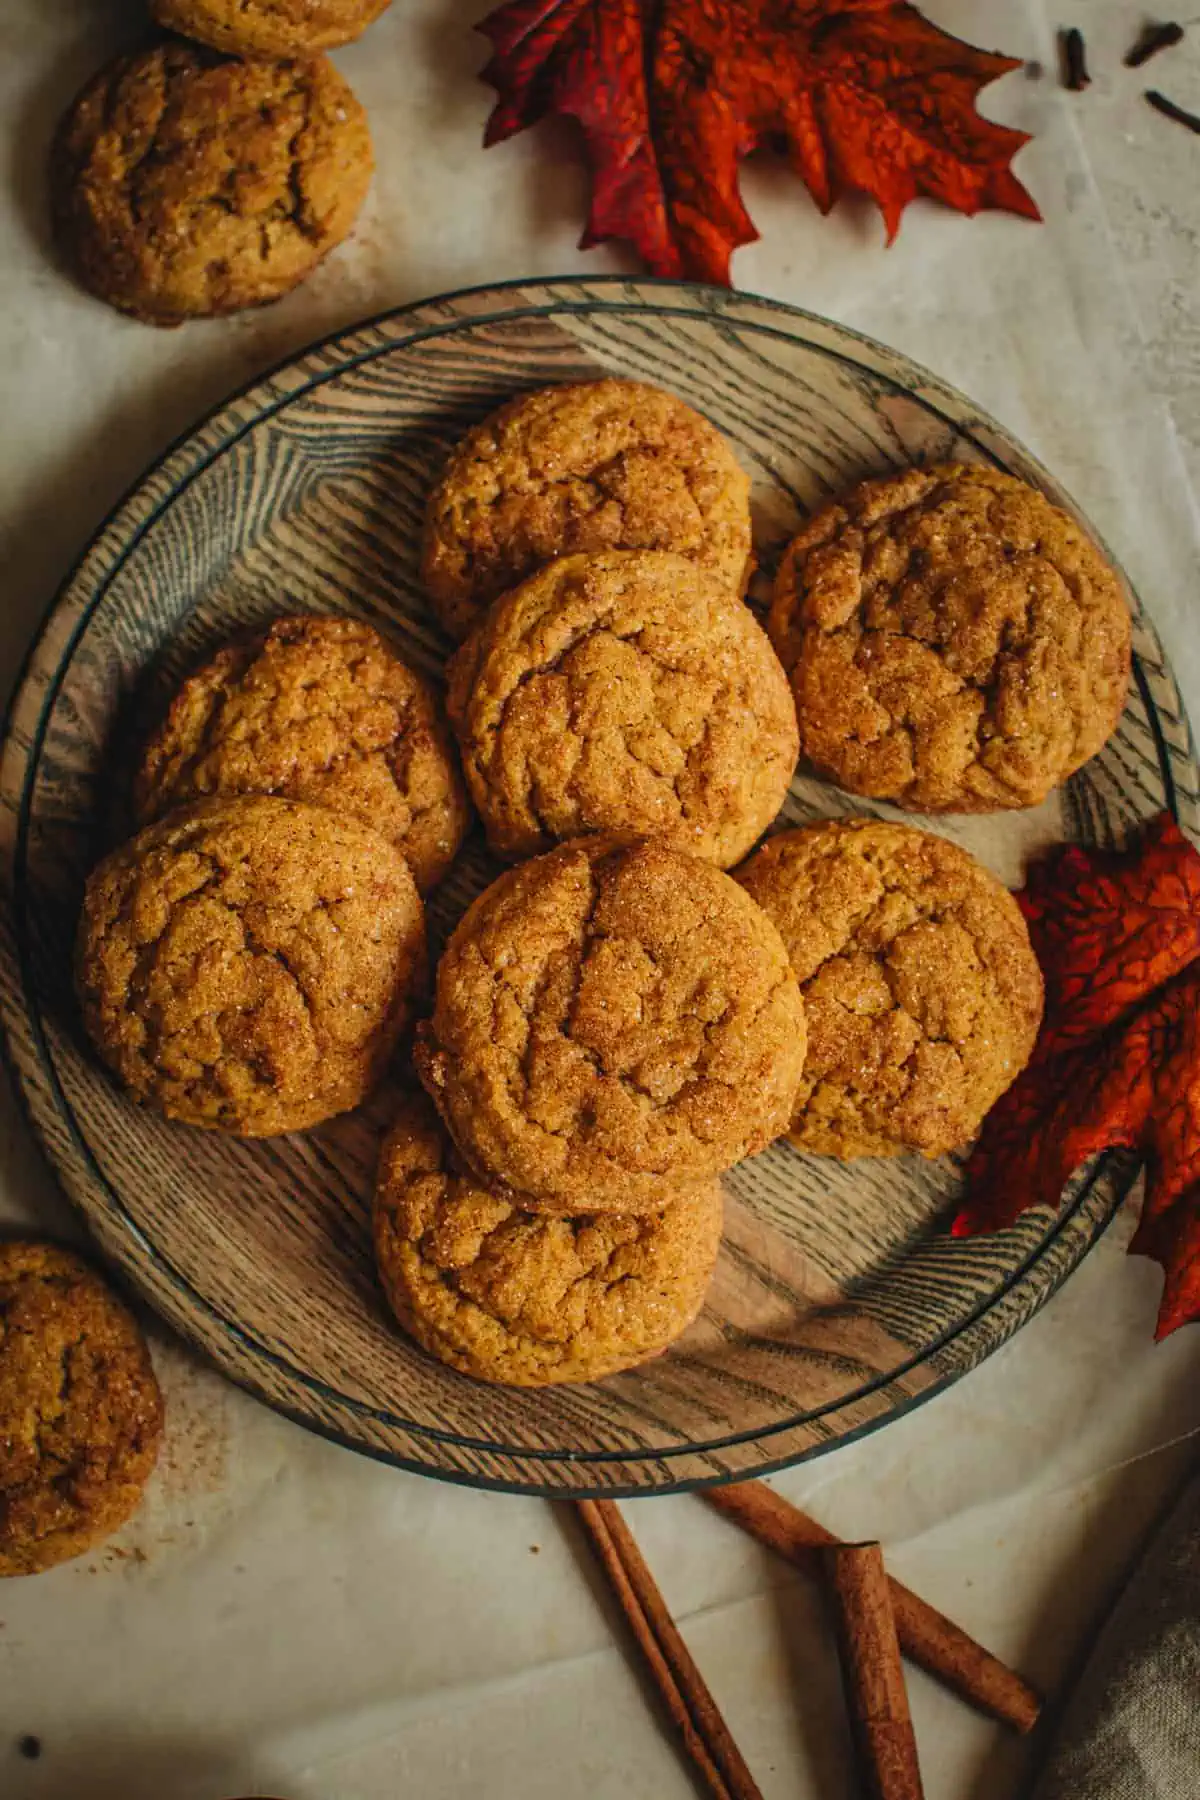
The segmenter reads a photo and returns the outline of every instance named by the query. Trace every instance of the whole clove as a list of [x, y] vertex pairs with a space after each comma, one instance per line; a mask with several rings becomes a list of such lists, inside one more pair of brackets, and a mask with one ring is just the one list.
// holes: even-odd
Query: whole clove
[[1088, 71], [1086, 45], [1082, 32], [1077, 27], [1059, 32], [1060, 55], [1063, 85], [1071, 92], [1083, 92], [1090, 84], [1090, 76]]
[[1184, 28], [1176, 22], [1146, 25], [1135, 43], [1123, 59], [1127, 68], [1137, 68], [1142, 66], [1158, 53], [1178, 45], [1184, 38]]
[[1200, 117], [1175, 103], [1158, 91], [1150, 90], [1145, 93], [1145, 100], [1160, 114], [1182, 125], [1193, 133], [1200, 135]]

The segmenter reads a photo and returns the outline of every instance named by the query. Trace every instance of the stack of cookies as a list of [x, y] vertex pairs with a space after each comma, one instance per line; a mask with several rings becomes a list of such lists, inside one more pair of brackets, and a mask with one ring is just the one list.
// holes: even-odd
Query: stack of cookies
[[464, 915], [439, 964], [433, 1016], [419, 1028], [415, 1065], [442, 1121], [425, 1108], [402, 1118], [385, 1149], [376, 1203], [376, 1249], [385, 1287], [401, 1321], [433, 1353], [479, 1377], [525, 1383], [599, 1376], [663, 1349], [699, 1311], [721, 1237], [720, 1173], [780, 1135], [790, 1118], [806, 1055], [803, 1004], [779, 933], [755, 902], [725, 873], [657, 838], [635, 841], [593, 834], [521, 864], [487, 888]]
[[324, 52], [358, 38], [391, 0], [150, 0], [154, 20], [174, 34], [110, 63], [90, 81], [69, 108], [56, 137], [51, 160], [51, 191], [58, 241], [82, 286], [120, 310], [146, 323], [169, 326], [272, 302], [299, 285], [352, 229], [373, 175], [373, 152], [364, 108]]
[[493, 852], [509, 865], [460, 918], [437, 968], [431, 1015], [416, 1027], [409, 1082], [380, 1155], [373, 1237], [382, 1286], [400, 1323], [433, 1355], [474, 1377], [527, 1385], [598, 1378], [663, 1350], [699, 1311], [719, 1248], [722, 1173], [785, 1133], [800, 1151], [839, 1158], [947, 1153], [966, 1144], [1031, 1055], [1041, 1018], [1042, 980], [1017, 902], [972, 856], [943, 838], [890, 819], [835, 819], [772, 835], [799, 759], [850, 793], [921, 810], [977, 811], [1034, 805], [1097, 751], [1118, 721], [1130, 672], [1130, 622], [1117, 579], [1074, 521], [1012, 476], [963, 464], [908, 471], [866, 484], [814, 516], [783, 557], [765, 631], [743, 599], [752, 564], [748, 481], [714, 427], [674, 397], [634, 382], [604, 380], [521, 395], [466, 435], [431, 493], [423, 544], [424, 585], [456, 650], [448, 662], [448, 726], [433, 695], [369, 628], [346, 620], [293, 618], [223, 650], [185, 684], [143, 754], [134, 793], [143, 832], [92, 876], [81, 925], [79, 974], [86, 1022], [101, 1052], [135, 1097], [187, 1122], [250, 1135], [303, 1128], [361, 1100], [393, 1056], [421, 995], [424, 894], [443, 877], [465, 834], [470, 792]]
[[725, 442], [704, 419], [667, 393], [615, 379], [524, 395], [481, 424], [460, 444], [429, 503], [422, 570], [439, 619], [463, 644], [448, 666], [449, 707], [469, 787], [494, 852], [517, 865], [477, 899], [455, 931], [438, 970], [433, 1018], [420, 1028], [414, 1062], [431, 1099], [407, 1106], [384, 1148], [376, 1201], [376, 1260], [397, 1317], [433, 1354], [477, 1377], [527, 1383], [596, 1378], [662, 1350], [698, 1312], [718, 1253], [722, 1172], [785, 1129], [803, 1068], [805, 1035], [800, 994], [777, 929], [727, 874], [778, 814], [797, 762], [797, 725], [785, 673], [741, 595], [752, 567], [747, 480]]
[[799, 747], [795, 711], [784, 670], [742, 596], [753, 565], [747, 479], [725, 441], [707, 421], [669, 394], [633, 383], [611, 380], [535, 392], [511, 403], [466, 436], [429, 503], [422, 569], [435, 609], [450, 635], [467, 640], [448, 666], [448, 702], [470, 790], [494, 851], [511, 861], [591, 831], [661, 838], [724, 869], [738, 862], [776, 817], [792, 779]]
[[445, 875], [467, 827], [468, 809], [440, 708], [428, 685], [363, 622], [309, 616], [279, 619], [269, 630], [226, 647], [185, 682], [142, 753], [133, 798], [143, 829], [95, 870], [87, 885], [78, 940], [77, 980], [86, 1027], [102, 1056], [134, 1098], [182, 1122], [253, 1137], [304, 1129], [360, 1104], [385, 1070], [426, 986], [426, 934], [422, 897]]
[[785, 554], [765, 635], [742, 599], [752, 564], [746, 479], [716, 431], [669, 394], [606, 380], [521, 396], [466, 436], [429, 500], [422, 570], [436, 613], [461, 646], [449, 664], [448, 705], [470, 791], [495, 853], [518, 864], [470, 908], [441, 959], [432, 1020], [419, 1028], [415, 1066], [438, 1112], [415, 1100], [397, 1125], [381, 1162], [375, 1242], [383, 1282], [399, 1319], [434, 1354], [478, 1377], [525, 1382], [587, 1378], [650, 1354], [696, 1309], [713, 1250], [702, 1184], [785, 1130], [799, 1149], [828, 1156], [938, 1155], [966, 1144], [1031, 1055], [1042, 1013], [1042, 978], [1011, 894], [965, 850], [905, 824], [845, 819], [780, 833], [728, 877], [777, 817], [800, 756], [849, 791], [931, 811], [1032, 806], [1102, 745], [1121, 714], [1129, 669], [1129, 619], [1116, 579], [1072, 520], [1010, 476], [963, 466], [916, 470], [865, 486], [817, 516]]

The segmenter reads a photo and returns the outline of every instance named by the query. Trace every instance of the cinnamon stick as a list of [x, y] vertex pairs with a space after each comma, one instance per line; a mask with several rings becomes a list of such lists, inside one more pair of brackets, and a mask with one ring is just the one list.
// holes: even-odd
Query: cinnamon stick
[[873, 1543], [835, 1545], [820, 1552], [834, 1609], [840, 1662], [865, 1793], [873, 1800], [925, 1800], [887, 1578], [879, 1544]]
[[[973, 1639], [957, 1625], [896, 1580], [889, 1578], [889, 1590], [902, 1652], [980, 1710], [1025, 1733], [1033, 1728], [1043, 1704], [1036, 1690]], [[763, 1483], [754, 1480], [704, 1491], [703, 1498], [767, 1547], [810, 1573], [819, 1573], [819, 1549], [840, 1543], [836, 1536]]]
[[685, 1750], [715, 1800], [763, 1800], [759, 1790], [669, 1612], [625, 1520], [613, 1501], [577, 1501], [575, 1509], [588, 1535]]

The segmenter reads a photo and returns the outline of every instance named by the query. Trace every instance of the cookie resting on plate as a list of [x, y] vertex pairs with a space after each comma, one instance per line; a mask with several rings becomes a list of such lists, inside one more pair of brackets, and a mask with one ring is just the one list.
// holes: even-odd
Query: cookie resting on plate
[[466, 1161], [477, 1173], [564, 1212], [654, 1210], [663, 1204], [664, 1186], [712, 1177], [786, 1130], [802, 1075], [805, 1049], [804, 1007], [778, 930], [731, 876], [654, 840], [631, 845], [598, 836], [564, 846], [506, 873], [472, 903], [439, 962], [433, 1019], [419, 1027], [415, 1055], [418, 1071]]
[[465, 773], [493, 849], [506, 858], [529, 856], [590, 831], [665, 838], [689, 853], [728, 868], [743, 857], [779, 812], [794, 772], [798, 750], [795, 711], [786, 677], [762, 629], [743, 602], [710, 572], [669, 551], [618, 551], [560, 558], [497, 601], [450, 664], [448, 706], [463, 754]]
[[990, 467], [956, 463], [915, 468], [867, 482], [816, 514], [787, 549], [778, 571], [767, 629], [794, 688], [802, 753], [819, 772], [849, 791], [917, 810], [979, 812], [1036, 805], [1101, 749], [1121, 718], [1131, 673], [1131, 619], [1119, 579], [1079, 524], [1029, 485]]
[[428, 502], [421, 569], [436, 611], [450, 636], [462, 640], [492, 601], [558, 555], [614, 549], [664, 549], [684, 554], [714, 572], [733, 592], [743, 592], [753, 565], [748, 481], [727, 442], [708, 420], [668, 392], [636, 382], [609, 379], [542, 389], [519, 395], [470, 431], [454, 451]]
[[88, 882], [77, 939], [77, 982], [86, 1028], [99, 1053], [134, 1099], [184, 1123], [255, 1137], [301, 1130], [360, 1104], [380, 1076], [406, 1023], [425, 970], [426, 942], [422, 903], [405, 860], [392, 843], [354, 819], [275, 797], [249, 797], [200, 803], [170, 814], [104, 860]]
[[467, 828], [469, 811], [456, 756], [439, 703], [428, 683], [400, 659], [373, 628], [357, 619], [299, 614], [278, 619], [266, 630], [228, 644], [181, 684], [162, 722], [145, 745], [133, 784], [137, 823], [147, 824], [177, 806], [200, 800], [263, 792], [319, 805], [369, 824], [402, 850], [422, 894], [436, 886], [449, 868]]
[[737, 877], [780, 929], [804, 998], [809, 1048], [789, 1137], [801, 1149], [842, 1158], [919, 1152], [930, 1157], [961, 1147], [977, 1133], [984, 1116], [1029, 1060], [1042, 1017], [1042, 977], [1020, 909], [1010, 892], [965, 850], [927, 831], [879, 821], [837, 820], [777, 834], [745, 864]]
[[720, 1184], [712, 1179], [675, 1191], [650, 1213], [556, 1216], [524, 1210], [510, 1190], [490, 1189], [461, 1164], [431, 1103], [422, 1094], [406, 1098], [382, 1150], [374, 1202], [374, 1242], [377, 1266], [385, 1293], [401, 1325], [434, 1357], [477, 1379], [523, 1386], [592, 1381], [655, 1356], [682, 1335], [702, 1305], [720, 1246], [723, 1205]]

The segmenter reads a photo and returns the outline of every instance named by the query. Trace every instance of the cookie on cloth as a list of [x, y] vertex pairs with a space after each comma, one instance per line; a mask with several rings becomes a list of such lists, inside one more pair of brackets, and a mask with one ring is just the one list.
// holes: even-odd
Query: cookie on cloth
[[0, 1578], [36, 1573], [84, 1553], [119, 1529], [136, 1512], [156, 1460], [163, 1427], [163, 1402], [144, 1337], [132, 1314], [86, 1263], [70, 1251], [49, 1243], [0, 1240]]
[[326, 58], [289, 62], [240, 61], [176, 38], [108, 64], [81, 91], [59, 126], [51, 156], [50, 182], [57, 234], [65, 256], [85, 289], [145, 323], [168, 326], [268, 303], [295, 288], [351, 230], [369, 188], [374, 159], [365, 112], [342, 76]]
[[392, 0], [152, 0], [151, 12], [161, 26], [232, 55], [243, 57], [294, 58], [332, 49], [356, 40], [389, 6]]

